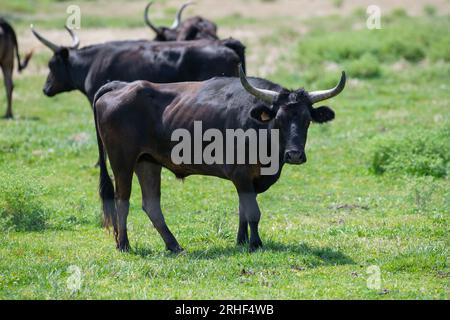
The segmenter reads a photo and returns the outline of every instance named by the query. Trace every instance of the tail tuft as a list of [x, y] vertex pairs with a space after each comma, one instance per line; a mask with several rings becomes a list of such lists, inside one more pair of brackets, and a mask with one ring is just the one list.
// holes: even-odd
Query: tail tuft
[[96, 104], [98, 99], [106, 93], [115, 89], [114, 83], [108, 83], [100, 88], [97, 92], [94, 98], [93, 105], [94, 116], [97, 140], [98, 144], [100, 173], [99, 182], [99, 194], [102, 202], [103, 222], [104, 227], [108, 228], [113, 225], [114, 235], [117, 239], [116, 209], [115, 206], [115, 192], [113, 183], [109, 175], [106, 163], [106, 154], [104, 148], [103, 142], [100, 135], [99, 130]]
[[[28, 64], [30, 60], [34, 53], [34, 50], [30, 50], [25, 56], [23, 60], [24, 61], [19, 61], [18, 71], [20, 72], [27, 67]], [[20, 59], [19, 56], [18, 59]]]

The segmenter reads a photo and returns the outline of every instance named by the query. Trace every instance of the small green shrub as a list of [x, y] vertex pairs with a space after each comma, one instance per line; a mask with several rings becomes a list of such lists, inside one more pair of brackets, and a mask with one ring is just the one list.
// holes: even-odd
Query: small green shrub
[[429, 58], [433, 61], [442, 60], [448, 62], [450, 61], [450, 36], [445, 37], [432, 42], [429, 51]]
[[413, 62], [417, 62], [423, 59], [426, 55], [424, 47], [426, 43], [419, 34], [416, 36], [417, 40], [411, 39], [411, 38], [407, 31], [405, 34], [398, 36], [390, 33], [386, 40], [380, 47], [380, 54], [385, 57], [391, 56], [395, 58], [402, 58], [409, 61]]
[[393, 22], [384, 24], [380, 30], [369, 30], [364, 28], [359, 30], [345, 30], [306, 35], [298, 44], [295, 59], [302, 65], [309, 66], [327, 61], [338, 63], [351, 62], [363, 58], [367, 59], [366, 55], [372, 55], [381, 63], [391, 63], [403, 59], [412, 62], [417, 62], [427, 58], [434, 60], [450, 60], [449, 49], [450, 37], [447, 32], [448, 24], [442, 19], [423, 19], [407, 17], [392, 18]]
[[381, 140], [376, 143], [372, 156], [370, 170], [376, 174], [382, 174], [386, 172], [403, 173], [421, 176], [426, 176], [443, 177], [447, 176], [449, 171], [450, 147], [450, 125], [440, 130], [416, 130], [409, 135], [404, 137]]
[[41, 186], [29, 178], [21, 175], [2, 173], [0, 176], [0, 230], [29, 231], [35, 231], [45, 229], [49, 215], [48, 211], [43, 204], [41, 198], [43, 190]]
[[391, 14], [391, 18], [403, 18], [408, 16], [408, 15], [407, 11], [403, 8], [397, 8], [393, 10], [392, 10]]
[[333, 0], [333, 3], [334, 7], [339, 8], [341, 8], [344, 2], [344, 0]]
[[367, 53], [362, 56], [358, 59], [350, 62], [346, 67], [349, 77], [364, 78], [373, 78], [378, 77], [381, 73], [381, 69], [380, 64], [378, 60], [373, 54]]
[[426, 15], [431, 16], [435, 16], [437, 12], [436, 6], [435, 8], [433, 5], [428, 4], [424, 6], [423, 10]]

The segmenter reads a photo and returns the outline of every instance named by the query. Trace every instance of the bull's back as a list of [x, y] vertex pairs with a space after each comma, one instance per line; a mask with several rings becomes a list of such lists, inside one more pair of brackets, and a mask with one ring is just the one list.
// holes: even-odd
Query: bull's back
[[202, 81], [217, 76], [237, 76], [240, 58], [233, 50], [217, 42], [199, 42], [191, 45], [183, 43], [178, 46], [173, 43], [165, 46], [142, 42], [137, 42], [126, 46], [120, 45], [113, 49], [106, 47], [99, 51], [92, 64], [90, 73], [86, 83], [86, 90], [92, 97], [99, 88], [108, 81], [123, 81], [130, 82], [138, 80], [145, 80], [155, 83], [169, 83], [191, 81]]

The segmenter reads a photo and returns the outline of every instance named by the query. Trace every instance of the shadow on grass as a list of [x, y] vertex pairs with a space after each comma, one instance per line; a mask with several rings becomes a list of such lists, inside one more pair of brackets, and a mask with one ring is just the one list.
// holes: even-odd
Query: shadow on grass
[[[355, 264], [355, 262], [348, 256], [341, 252], [329, 247], [315, 247], [304, 243], [298, 244], [287, 244], [271, 241], [266, 241], [263, 248], [254, 254], [271, 252], [276, 253], [286, 253], [290, 255], [294, 255], [306, 258], [312, 267], [327, 265], [340, 265]], [[194, 259], [217, 259], [225, 257], [230, 257], [249, 254], [248, 246], [239, 246], [233, 245], [228, 247], [218, 246], [213, 246], [203, 250], [197, 250], [189, 251], [189, 248], [185, 251], [179, 254], [175, 254], [167, 252], [167, 256], [175, 258], [181, 255]], [[131, 253], [142, 257], [147, 258], [151, 256], [161, 254], [150, 248], [139, 247], [132, 249]]]
[[309, 256], [313, 256], [319, 259], [322, 265], [338, 265], [355, 264], [355, 262], [349, 257], [343, 253], [333, 248], [327, 247], [323, 247], [311, 246], [305, 243], [297, 244], [285, 244], [272, 241], [268, 241], [265, 246], [264, 250], [267, 250], [275, 252], [285, 252], [298, 255]]
[[10, 118], [0, 117], [0, 120], [9, 121], [40, 121], [41, 119], [40, 117], [36, 116], [24, 116], [21, 115], [17, 116], [13, 117], [15, 118]]

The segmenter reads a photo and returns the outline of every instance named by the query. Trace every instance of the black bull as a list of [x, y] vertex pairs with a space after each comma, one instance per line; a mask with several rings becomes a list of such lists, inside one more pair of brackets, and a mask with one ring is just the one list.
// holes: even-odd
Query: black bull
[[[262, 246], [258, 231], [260, 212], [256, 199], [257, 194], [265, 191], [278, 180], [284, 163], [299, 164], [306, 162], [305, 148], [306, 136], [310, 122], [322, 123], [334, 119], [334, 111], [324, 106], [314, 109], [313, 104], [339, 94], [345, 86], [345, 73], [335, 88], [328, 90], [309, 92], [303, 90], [289, 91], [267, 80], [252, 78], [249, 84], [241, 68], [241, 82], [236, 78], [215, 78], [202, 82], [191, 82], [167, 84], [156, 84], [145, 81], [138, 81], [131, 83], [115, 82], [105, 85], [98, 91], [94, 100], [94, 110], [100, 158], [100, 195], [102, 200], [105, 226], [112, 225], [118, 249], [124, 251], [130, 250], [126, 227], [133, 173], [138, 177], [142, 192], [142, 207], [162, 237], [168, 249], [174, 252], [182, 250], [166, 224], [160, 206], [161, 168], [165, 167], [181, 178], [194, 174], [217, 176], [232, 181], [239, 195], [239, 226], [237, 238], [238, 245], [249, 242], [250, 252]], [[228, 129], [279, 129], [279, 166], [273, 175], [260, 175], [261, 164], [175, 164], [171, 157], [171, 151], [174, 146], [171, 136], [176, 129], [183, 128], [193, 134], [193, 121], [201, 121], [204, 130], [214, 128], [223, 133]], [[109, 158], [115, 181], [115, 189], [107, 171], [104, 147]], [[251, 232], [248, 238], [248, 226]]]
[[12, 98], [14, 86], [13, 81], [14, 58], [17, 59], [19, 73], [20, 72], [27, 67], [29, 61], [33, 53], [32, 51], [26, 54], [24, 60], [20, 59], [17, 37], [13, 28], [7, 21], [0, 17], [0, 67], [3, 73], [4, 81], [6, 92], [7, 107], [6, 111], [5, 118], [13, 118], [12, 103]]
[[189, 18], [184, 21], [181, 21], [182, 12], [190, 5], [194, 2], [188, 2], [182, 5], [178, 11], [174, 22], [171, 27], [156, 27], [151, 21], [149, 17], [149, 9], [153, 2], [149, 2], [145, 8], [144, 17], [145, 22], [156, 34], [154, 41], [175, 41], [192, 40], [207, 39], [216, 40], [218, 39], [217, 32], [217, 27], [215, 23], [209, 20], [199, 16]]
[[78, 90], [85, 94], [92, 105], [95, 93], [105, 83], [116, 80], [121, 81], [147, 80], [158, 83], [164, 83], [188, 81], [201, 81], [217, 76], [236, 76], [238, 71], [237, 67], [239, 63], [245, 64], [245, 47], [237, 40], [232, 39], [218, 40], [205, 40], [170, 42], [160, 42], [140, 40], [130, 41], [116, 41], [93, 45], [78, 49], [79, 41], [71, 30], [67, 29], [72, 37], [74, 44], [70, 47], [64, 47], [54, 44], [32, 29], [33, 33], [41, 42], [52, 50], [54, 54], [49, 63], [50, 70], [43, 92], [48, 96], [53, 96], [59, 93], [74, 90]]

